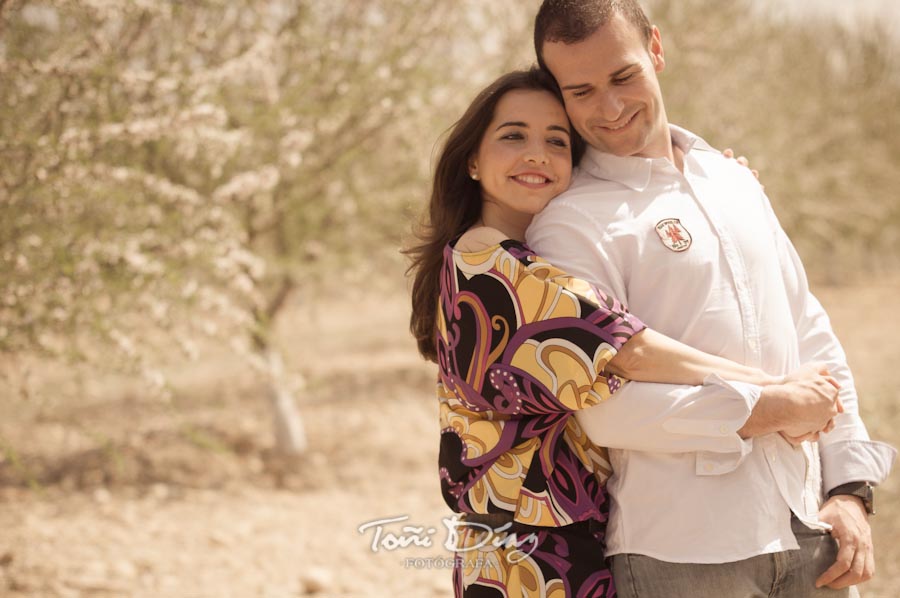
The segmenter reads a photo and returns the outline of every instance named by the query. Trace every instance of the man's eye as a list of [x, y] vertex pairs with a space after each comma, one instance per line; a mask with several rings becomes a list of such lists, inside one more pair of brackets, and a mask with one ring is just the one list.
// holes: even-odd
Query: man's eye
[[625, 83], [632, 79], [635, 73], [631, 73], [622, 77], [617, 78], [613, 81], [618, 84]]
[[573, 97], [579, 98], [584, 97], [590, 93], [590, 90], [580, 90], [572, 93]]

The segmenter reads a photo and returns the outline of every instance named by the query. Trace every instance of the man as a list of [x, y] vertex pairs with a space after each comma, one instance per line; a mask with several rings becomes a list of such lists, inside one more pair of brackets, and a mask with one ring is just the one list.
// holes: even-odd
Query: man
[[[699, 137], [669, 124], [657, 76], [666, 66], [661, 36], [634, 0], [545, 0], [535, 20], [535, 45], [540, 64], [552, 73], [561, 89], [570, 120], [590, 146], [568, 191], [553, 201], [528, 229], [527, 241], [539, 255], [624, 301], [647, 325], [695, 347], [783, 375], [805, 362], [822, 361], [839, 383], [844, 412], [836, 416], [834, 430], [796, 448], [775, 432], [786, 430], [785, 421], [761, 414], [759, 395], [740, 391], [744, 398], [717, 412], [693, 400], [699, 389], [682, 388], [671, 391], [660, 385], [629, 385], [610, 400], [577, 416], [593, 441], [610, 447], [614, 474], [608, 485], [612, 503], [607, 543], [620, 596], [712, 597], [735, 596], [849, 596], [850, 587], [873, 576], [874, 560], [869, 523], [873, 487], [888, 476], [896, 450], [870, 440], [859, 415], [853, 381], [842, 350], [818, 301], [810, 294], [802, 265], [750, 171], [723, 157]], [[682, 452], [699, 435], [708, 447], [700, 452]]]

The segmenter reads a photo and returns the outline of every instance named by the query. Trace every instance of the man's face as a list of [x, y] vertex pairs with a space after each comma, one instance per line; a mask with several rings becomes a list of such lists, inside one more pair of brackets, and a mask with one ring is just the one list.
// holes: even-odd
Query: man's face
[[659, 31], [654, 27], [649, 46], [645, 42], [639, 30], [622, 16], [617, 14], [587, 39], [571, 45], [560, 42], [546, 43], [543, 48], [544, 60], [563, 92], [566, 110], [575, 128], [590, 145], [601, 151], [621, 156], [667, 157], [670, 150], [668, 125], [657, 75], [665, 66]]

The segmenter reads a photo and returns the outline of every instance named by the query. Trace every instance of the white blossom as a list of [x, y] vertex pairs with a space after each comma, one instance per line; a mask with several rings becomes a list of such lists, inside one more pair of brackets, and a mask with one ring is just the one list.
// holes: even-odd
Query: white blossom
[[212, 196], [219, 199], [231, 199], [242, 201], [261, 193], [271, 192], [280, 181], [280, 172], [276, 167], [269, 165], [256, 170], [239, 173], [215, 191]]

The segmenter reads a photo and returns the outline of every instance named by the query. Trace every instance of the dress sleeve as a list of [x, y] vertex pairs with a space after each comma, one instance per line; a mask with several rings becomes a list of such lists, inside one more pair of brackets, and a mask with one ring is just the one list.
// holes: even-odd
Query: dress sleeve
[[[495, 267], [470, 278], [455, 304], [480, 314], [470, 320], [477, 325], [459, 328], [471, 330], [477, 339], [490, 337], [490, 342], [475, 342], [467, 344], [483, 347], [485, 367], [480, 392], [474, 392], [473, 401], [462, 400], [471, 408], [492, 410], [507, 415], [533, 415], [571, 412], [595, 405], [607, 398], [621, 386], [622, 380], [604, 370], [623, 344], [645, 326], [613, 298], [592, 292], [588, 284], [571, 277], [523, 249], [520, 255], [506, 254], [499, 257]], [[478, 369], [479, 350], [456, 355], [472, 365], [468, 370]], [[465, 334], [461, 332], [459, 346], [465, 346]]]

